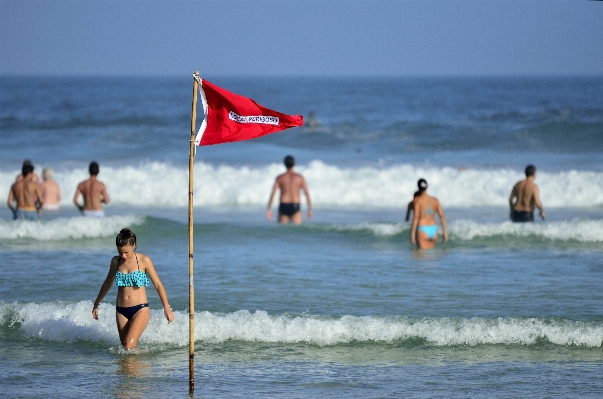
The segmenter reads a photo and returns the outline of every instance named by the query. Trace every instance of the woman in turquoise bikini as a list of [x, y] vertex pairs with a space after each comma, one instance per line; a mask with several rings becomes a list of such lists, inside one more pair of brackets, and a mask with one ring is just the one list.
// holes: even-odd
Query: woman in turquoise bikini
[[116, 321], [121, 344], [127, 349], [135, 348], [139, 339], [151, 319], [145, 287], [149, 285], [149, 281], [152, 282], [164, 307], [164, 314], [169, 324], [173, 321], [174, 315], [170, 308], [166, 292], [156, 272], [152, 262], [148, 256], [136, 253], [136, 237], [130, 229], [122, 229], [115, 239], [119, 256], [112, 257], [108, 274], [94, 303], [92, 314], [93, 318], [98, 320], [98, 307], [101, 301], [109, 291], [115, 281], [118, 288], [116, 304]]
[[434, 248], [438, 237], [437, 226], [435, 215], [437, 212], [442, 225], [444, 243], [448, 241], [448, 236], [447, 232], [445, 215], [438, 199], [427, 194], [427, 183], [425, 179], [420, 179], [418, 182], [419, 194], [414, 199], [412, 224], [410, 238], [411, 243], [417, 245], [419, 249], [430, 249]]

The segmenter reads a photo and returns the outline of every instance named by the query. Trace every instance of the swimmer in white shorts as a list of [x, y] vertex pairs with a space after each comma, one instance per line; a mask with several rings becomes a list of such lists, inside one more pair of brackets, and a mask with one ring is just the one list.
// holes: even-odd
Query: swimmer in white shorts
[[95, 217], [100, 218], [104, 217], [104, 211], [102, 210], [83, 210], [82, 213], [83, 216], [90, 217]]

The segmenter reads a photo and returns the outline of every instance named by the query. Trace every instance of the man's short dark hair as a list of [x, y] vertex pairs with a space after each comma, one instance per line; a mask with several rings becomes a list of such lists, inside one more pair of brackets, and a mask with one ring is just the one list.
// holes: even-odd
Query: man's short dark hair
[[525, 172], [526, 177], [529, 177], [535, 175], [536, 171], [536, 167], [535, 166], [530, 164], [526, 167]]
[[34, 167], [30, 164], [24, 164], [22, 167], [22, 176], [24, 177], [28, 175], [34, 171]]
[[98, 175], [99, 171], [99, 166], [97, 162], [94, 161], [90, 163], [89, 168], [89, 172], [91, 176], [95, 176]]
[[287, 155], [284, 159], [284, 163], [287, 169], [288, 169], [292, 168], [295, 164], [295, 160], [294, 159], [291, 155]]

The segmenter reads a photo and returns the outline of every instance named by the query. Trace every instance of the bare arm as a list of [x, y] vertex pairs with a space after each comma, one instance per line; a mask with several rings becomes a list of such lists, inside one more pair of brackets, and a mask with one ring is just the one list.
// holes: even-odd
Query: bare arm
[[443, 233], [443, 241], [446, 242], [448, 241], [448, 235], [447, 231], [446, 220], [443, 210], [439, 201], [439, 199], [436, 203], [436, 211], [440, 219], [442, 225]]
[[414, 205], [414, 201], [410, 201], [407, 207], [407, 211], [405, 219], [406, 223], [408, 221], [410, 217], [410, 213], [413, 209]]
[[174, 315], [170, 307], [165, 289], [157, 273], [151, 260], [148, 256], [144, 256], [145, 271], [151, 280], [154, 286], [163, 305], [164, 309], [164, 315], [170, 324], [174, 319]]
[[311, 219], [313, 215], [312, 205], [309, 193], [309, 189], [308, 189], [306, 181], [302, 178], [303, 183], [302, 184], [301, 188], [306, 198], [308, 206], [308, 212], [307, 210], [308, 219]]
[[73, 198], [73, 202], [76, 207], [80, 212], [83, 211], [83, 205], [82, 207], [79, 203], [79, 196], [82, 195], [81, 189], [79, 184], [78, 186], [75, 193]]
[[538, 186], [534, 186], [534, 202], [535, 206], [539, 209], [539, 213], [542, 219], [542, 220], [546, 220], [546, 216], [544, 212], [543, 206], [540, 199]]
[[117, 257], [114, 257], [111, 262], [109, 271], [106, 278], [101, 287], [98, 295], [95, 301], [93, 306], [92, 315], [94, 319], [98, 320], [98, 307], [100, 303], [107, 294], [111, 288], [114, 281], [117, 268], [118, 261]]
[[509, 199], [510, 212], [509, 216], [512, 220], [513, 217], [513, 207], [515, 203], [517, 196], [516, 189], [517, 185], [515, 185], [512, 190]]
[[103, 203], [108, 204], [110, 201], [110, 199], [106, 190], [106, 188], [104, 184], [103, 184], [101, 188], [101, 193], [100, 191], [101, 199], [101, 203]]
[[269, 200], [266, 212], [266, 215], [267, 219], [271, 220], [272, 218], [272, 212], [271, 208], [274, 197], [278, 188], [278, 177], [275, 181]]
[[413, 201], [413, 216], [411, 230], [410, 236], [410, 240], [411, 244], [416, 244], [416, 232], [418, 225], [418, 217], [420, 210], [419, 204], [418, 201]]
[[39, 185], [37, 185], [35, 186], [36, 206], [36, 210], [39, 216], [43, 205], [43, 199]]
[[7, 200], [7, 204], [9, 208], [13, 213], [15, 212], [15, 208], [13, 208], [14, 196], [13, 191], [13, 187], [11, 186]]

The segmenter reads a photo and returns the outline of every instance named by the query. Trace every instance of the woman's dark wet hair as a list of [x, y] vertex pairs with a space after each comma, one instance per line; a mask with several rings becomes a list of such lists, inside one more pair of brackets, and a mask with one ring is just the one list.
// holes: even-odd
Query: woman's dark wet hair
[[116, 237], [116, 245], [118, 248], [121, 247], [130, 246], [135, 247], [136, 245], [136, 237], [134, 233], [129, 229], [125, 228], [120, 231]]
[[426, 180], [422, 178], [420, 179], [419, 179], [417, 184], [419, 189], [419, 192], [425, 191], [427, 189], [428, 185]]

